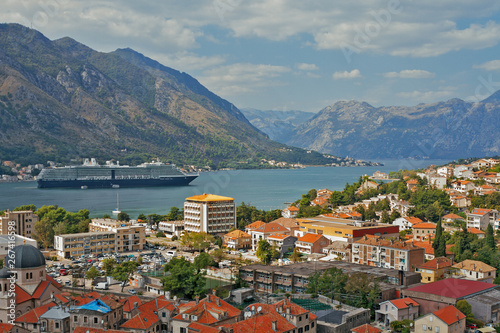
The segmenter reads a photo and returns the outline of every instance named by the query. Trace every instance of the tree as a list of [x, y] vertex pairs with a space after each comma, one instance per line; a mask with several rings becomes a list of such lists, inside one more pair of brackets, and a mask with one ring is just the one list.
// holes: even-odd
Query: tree
[[391, 222], [390, 219], [389, 215], [387, 210], [383, 210], [381, 216], [381, 223], [389, 224]]
[[106, 276], [111, 276], [113, 272], [114, 268], [117, 263], [115, 259], [111, 258], [107, 258], [102, 261], [103, 263], [102, 269], [106, 272]]
[[96, 278], [100, 276], [100, 274], [96, 267], [92, 266], [85, 274], [85, 279], [93, 281]]
[[166, 237], [164, 233], [161, 231], [159, 231], [154, 235], [158, 238], [162, 238]]
[[493, 232], [493, 228], [491, 224], [488, 224], [486, 231], [486, 238], [485, 236], [486, 241], [486, 245], [492, 249], [496, 249], [496, 244]]
[[206, 290], [205, 286], [206, 280], [199, 270], [192, 264], [183, 257], [179, 258], [176, 257], [171, 259], [165, 267], [165, 271], [171, 273], [163, 278], [162, 277], [163, 289], [169, 291], [174, 295], [179, 297], [194, 298], [194, 296], [204, 294]]
[[459, 300], [456, 305], [456, 308], [460, 311], [465, 315], [467, 320], [472, 319], [474, 319], [474, 315], [472, 312], [472, 308], [470, 304], [465, 300]]
[[181, 220], [184, 218], [184, 214], [182, 210], [181, 210], [177, 207], [171, 207], [170, 212], [166, 215], [166, 219], [170, 221]]
[[266, 239], [260, 239], [258, 243], [257, 252], [256, 250], [256, 255], [261, 261], [264, 265], [266, 265], [270, 262], [272, 257], [271, 246]]
[[23, 205], [19, 207], [17, 207], [12, 211], [30, 211], [35, 212], [37, 209], [35, 205], [33, 204], [29, 205]]
[[60, 222], [56, 224], [53, 229], [54, 229], [54, 235], [59, 235], [68, 233], [66, 223], [62, 222]]
[[37, 241], [39, 245], [45, 248], [45, 250], [53, 245], [54, 235], [54, 227], [49, 219], [45, 217], [35, 223], [33, 236]]
[[117, 220], [119, 221], [123, 221], [127, 222], [130, 221], [130, 217], [127, 213], [123, 212], [120, 212], [117, 216]]
[[[441, 222], [441, 220], [439, 220], [436, 227], [436, 231], [433, 244], [432, 245], [433, 248], [436, 252], [440, 248], [441, 242], [443, 239], [441, 238], [443, 230]], [[435, 257], [438, 257], [445, 256], [445, 254], [443, 255], [438, 255], [438, 253], [435, 253]]]
[[297, 247], [295, 247], [292, 254], [289, 257], [290, 260], [294, 263], [302, 261], [301, 253], [299, 252]]
[[193, 263], [196, 269], [199, 271], [208, 267], [209, 266], [213, 266], [215, 263], [214, 259], [207, 253], [203, 252], [204, 253], [200, 253], [194, 260], [194, 263]]
[[343, 293], [347, 282], [348, 276], [341, 271], [343, 270], [334, 267], [322, 272], [318, 272], [311, 278], [305, 292], [313, 294], [332, 295], [332, 299], [334, 299], [334, 295], [339, 293]]
[[122, 285], [121, 292], [123, 292], [124, 287], [127, 281], [129, 281], [131, 276], [139, 265], [139, 263], [135, 261], [125, 261], [115, 266], [112, 276], [117, 280], [121, 282], [122, 282]]

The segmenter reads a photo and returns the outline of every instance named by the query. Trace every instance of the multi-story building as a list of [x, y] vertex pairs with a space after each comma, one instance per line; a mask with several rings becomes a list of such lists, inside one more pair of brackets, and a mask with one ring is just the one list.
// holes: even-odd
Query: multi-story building
[[486, 230], [488, 223], [495, 227], [495, 220], [500, 217], [500, 213], [496, 210], [492, 209], [478, 208], [474, 208], [471, 212], [467, 214], [467, 228], [476, 228], [482, 230]]
[[15, 234], [29, 238], [33, 238], [31, 233], [34, 233], [34, 225], [38, 220], [38, 216], [31, 211], [13, 211], [5, 210], [4, 216], [0, 216], [0, 220], [2, 232], [2, 235], [8, 235], [10, 231], [11, 233], [13, 230]]
[[293, 252], [297, 239], [297, 237], [285, 234], [273, 234], [269, 236], [268, 235], [267, 240], [271, 246], [276, 246], [277, 251], [279, 252], [281, 257], [285, 255], [285, 253], [289, 252]]
[[236, 205], [233, 198], [210, 194], [203, 194], [186, 198], [184, 205], [184, 211], [185, 231], [192, 232], [205, 232], [209, 234], [223, 234], [229, 232], [232, 228], [236, 227]]
[[447, 276], [450, 271], [453, 264], [453, 260], [449, 258], [445, 257], [438, 257], [424, 263], [416, 266], [415, 272], [421, 273], [422, 278], [421, 283], [431, 283], [442, 279]]
[[164, 233], [166, 237], [170, 238], [174, 236], [181, 237], [184, 231], [184, 221], [160, 221], [158, 224], [158, 230]]
[[73, 332], [76, 327], [83, 326], [89, 328], [112, 329], [117, 329], [123, 320], [123, 309], [124, 305], [119, 300], [117, 296], [110, 294], [94, 300], [86, 304], [71, 308], [69, 312], [70, 314], [70, 318], [71, 332]]
[[466, 330], [466, 316], [452, 305], [443, 308], [432, 313], [430, 313], [415, 320], [415, 333], [429, 332], [450, 333], [464, 333]]
[[322, 235], [308, 233], [301, 237], [297, 240], [296, 247], [300, 253], [307, 254], [322, 253], [324, 248], [325, 248], [330, 244], [330, 240]]
[[295, 206], [291, 206], [282, 210], [282, 216], [286, 218], [295, 218], [299, 212], [299, 208], [298, 208]]
[[353, 243], [352, 250], [352, 262], [365, 265], [395, 269], [405, 271], [413, 271], [416, 266], [424, 263], [425, 253], [425, 249], [417, 247], [411, 243], [384, 239], [380, 237], [369, 237], [371, 238], [365, 237]]
[[382, 323], [386, 326], [389, 326], [392, 321], [399, 321], [407, 319], [411, 320], [415, 320], [419, 315], [419, 311], [420, 305], [415, 301], [408, 297], [407, 298], [390, 300], [380, 303], [380, 309], [375, 311], [375, 320]]
[[256, 252], [258, 245], [259, 240], [266, 240], [269, 236], [273, 235], [278, 234], [290, 235], [290, 230], [277, 223], [271, 222], [270, 223], [266, 223], [257, 228], [250, 231], [252, 238], [252, 250]]
[[455, 274], [457, 277], [462, 278], [469, 280], [480, 281], [488, 283], [493, 283], [496, 277], [496, 273], [497, 269], [480, 261], [467, 259], [463, 261], [452, 266], [452, 267], [456, 269]]
[[116, 241], [116, 252], [124, 252], [142, 250], [144, 247], [146, 235], [145, 232], [145, 226], [137, 224], [135, 225], [126, 222], [113, 220], [114, 219], [93, 219], [89, 226], [89, 232], [114, 232], [116, 235], [115, 239]]
[[417, 241], [422, 241], [434, 238], [436, 232], [437, 224], [429, 222], [422, 222], [424, 223], [420, 223], [413, 225], [413, 239]]
[[229, 248], [237, 250], [242, 249], [247, 249], [251, 247], [252, 243], [251, 239], [251, 235], [243, 231], [239, 230], [235, 230], [233, 231], [228, 233], [224, 235], [223, 239], [224, 241], [224, 245]]
[[93, 232], [58, 235], [54, 236], [54, 248], [57, 252], [57, 255], [62, 258], [77, 257], [84, 255], [96, 254], [113, 253], [117, 252], [116, 247], [116, 233], [112, 231], [101, 231], [97, 232]]
[[308, 233], [313, 233], [322, 235], [332, 241], [341, 241], [352, 242], [361, 238], [365, 235], [372, 235], [384, 237], [399, 237], [399, 227], [391, 225], [383, 224], [372, 222], [361, 221], [322, 216], [318, 216], [310, 218], [298, 219], [297, 220], [300, 226], [299, 230], [295, 232], [296, 236], [301, 237]]

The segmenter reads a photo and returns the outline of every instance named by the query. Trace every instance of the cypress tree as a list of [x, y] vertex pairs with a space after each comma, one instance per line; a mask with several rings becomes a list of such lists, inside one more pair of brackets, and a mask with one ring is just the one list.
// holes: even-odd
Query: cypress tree
[[[442, 232], [443, 231], [441, 223], [441, 219], [440, 218], [437, 224], [435, 237], [432, 246], [435, 251], [439, 248], [441, 240]], [[436, 255], [435, 257], [437, 257]]]
[[446, 243], [445, 236], [443, 235], [441, 235], [439, 239], [438, 247], [435, 251], [435, 258], [440, 257], [445, 257], [446, 255]]
[[486, 245], [492, 249], [496, 249], [496, 243], [495, 241], [493, 232], [493, 228], [491, 224], [488, 224], [488, 226], [486, 230]]

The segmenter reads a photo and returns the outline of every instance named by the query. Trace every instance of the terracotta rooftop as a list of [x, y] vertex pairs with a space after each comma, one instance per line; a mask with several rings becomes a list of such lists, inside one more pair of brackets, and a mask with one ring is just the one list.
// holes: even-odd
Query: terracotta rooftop
[[283, 232], [287, 232], [290, 230], [277, 223], [272, 222], [265, 224], [254, 230], [256, 231], [266, 233], [275, 232], [279, 232], [279, 231]]
[[460, 219], [464, 220], [464, 218], [456, 214], [451, 213], [449, 214], [448, 214], [444, 216], [443, 215], [443, 219]]
[[351, 332], [360, 333], [378, 333], [382, 332], [382, 330], [378, 328], [372, 326], [368, 324], [364, 324], [362, 325], [351, 329]]
[[424, 223], [420, 223], [413, 225], [413, 229], [436, 229], [437, 225], [437, 224], [429, 222], [422, 222]]
[[410, 305], [415, 306], [419, 306], [420, 304], [408, 297], [406, 298], [390, 300], [391, 303], [399, 309], [405, 309], [409, 307]]
[[480, 261], [472, 260], [468, 259], [454, 265], [453, 266], [454, 268], [477, 272], [487, 272], [496, 271], [496, 268], [495, 268]]
[[417, 292], [425, 293], [434, 295], [457, 299], [483, 291], [497, 287], [496, 285], [488, 283], [477, 281], [461, 279], [448, 278], [446, 279], [430, 283], [407, 289], [406, 291]]
[[56, 303], [52, 302], [49, 303], [41, 306], [40, 306], [26, 313], [25, 313], [15, 320], [15, 322], [22, 323], [29, 323], [36, 324], [38, 321], [41, 315], [42, 315], [46, 312], [52, 307], [56, 306]]
[[417, 247], [411, 242], [407, 242], [407, 243], [400, 241], [395, 241], [389, 240], [379, 237], [370, 238], [363, 236], [364, 237], [359, 240], [354, 242], [353, 244], [362, 244], [374, 246], [380, 246], [384, 247], [397, 249], [406, 250], [416, 249]]
[[434, 259], [424, 263], [425, 264], [418, 265], [415, 267], [422, 269], [436, 270], [439, 268], [443, 268], [450, 267], [453, 265], [453, 261], [449, 258], [445, 257], [439, 257]]
[[222, 196], [211, 194], [205, 194], [205, 193], [201, 195], [197, 195], [190, 197], [186, 198], [187, 201], [191, 201], [208, 202], [227, 201], [234, 201], [234, 198]]
[[476, 228], [467, 228], [467, 230], [469, 233], [481, 235], [481, 234], [483, 235], [486, 233]]
[[235, 239], [242, 238], [249, 238], [252, 236], [247, 233], [243, 231], [239, 230], [234, 230], [224, 235], [224, 237], [235, 238]]
[[490, 212], [492, 210], [490, 209], [480, 208], [476, 208], [471, 212], [469, 213], [472, 214], [477, 215], [481, 215], [481, 216], [486, 214]]
[[308, 233], [303, 236], [297, 239], [298, 242], [313, 243], [321, 239], [322, 235], [310, 233]]
[[286, 210], [291, 211], [296, 211], [298, 212], [299, 210], [300, 209], [295, 206], [291, 206], [287, 208], [286, 209]]
[[256, 221], [250, 224], [245, 227], [247, 229], [256, 229], [265, 224], [265, 222], [261, 221]]
[[405, 219], [413, 225], [424, 222], [419, 218], [417, 217], [416, 217], [407, 216], [403, 218]]
[[281, 217], [271, 222], [276, 223], [277, 223], [287, 228], [297, 228], [299, 227], [299, 223], [293, 218], [289, 218]]
[[448, 325], [450, 325], [467, 317], [455, 307], [452, 304], [448, 306], [432, 313], [443, 321]]

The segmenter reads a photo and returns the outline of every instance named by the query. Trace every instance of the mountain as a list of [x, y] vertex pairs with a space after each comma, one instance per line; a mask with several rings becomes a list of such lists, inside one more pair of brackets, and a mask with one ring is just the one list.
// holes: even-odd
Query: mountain
[[108, 53], [98, 52], [68, 37], [52, 41], [37, 31], [15, 24], [0, 24], [0, 159], [34, 163], [48, 160], [67, 161], [72, 158], [93, 157], [101, 159], [117, 159], [125, 163], [136, 163], [156, 157], [176, 163], [206, 165], [220, 167], [239, 162], [258, 161], [262, 158], [291, 162], [324, 164], [330, 161], [317, 152], [308, 153], [302, 149], [286, 146], [273, 141], [254, 127], [234, 105], [211, 92], [191, 76], [163, 65], [131, 49], [121, 49]]
[[500, 91], [480, 102], [472, 103], [459, 99], [452, 99], [445, 102], [418, 105], [410, 107], [399, 106], [383, 107], [374, 107], [367, 103], [355, 101], [341, 101], [323, 109], [308, 121], [297, 127], [286, 141], [287, 144], [336, 155], [365, 158], [443, 158], [450, 159], [479, 156], [492, 156], [500, 154]]
[[269, 136], [270, 139], [283, 143], [287, 141], [295, 128], [299, 125], [310, 119], [314, 114], [307, 112], [294, 110], [286, 111], [277, 111], [271, 110], [265, 111], [248, 108], [244, 108], [240, 110], [250, 122], [254, 126]]

